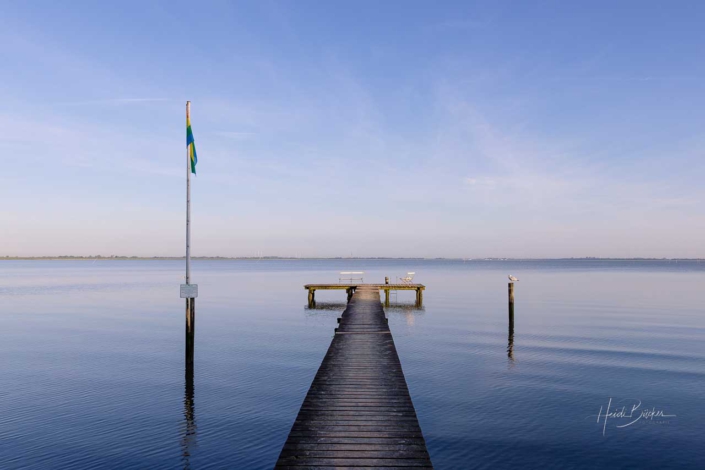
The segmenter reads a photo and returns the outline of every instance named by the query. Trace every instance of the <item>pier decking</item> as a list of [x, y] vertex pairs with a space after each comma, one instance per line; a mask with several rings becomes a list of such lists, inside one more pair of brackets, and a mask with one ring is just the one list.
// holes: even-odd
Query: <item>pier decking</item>
[[433, 468], [407, 386], [388, 323], [381, 305], [378, 285], [361, 285], [356, 287], [348, 305], [343, 313], [328, 351], [306, 396], [274, 469], [297, 469], [308, 468], [323, 469], [368, 468], [372, 469]]
[[423, 293], [425, 286], [421, 284], [348, 284], [308, 284], [303, 287], [308, 290], [308, 304], [312, 309], [315, 305], [315, 290], [346, 290], [348, 297], [348, 302], [351, 298], [355, 290], [361, 287], [374, 288], [385, 292], [385, 306], [389, 306], [390, 302], [390, 291], [407, 290], [412, 290], [416, 291], [416, 306], [421, 307], [423, 303]]

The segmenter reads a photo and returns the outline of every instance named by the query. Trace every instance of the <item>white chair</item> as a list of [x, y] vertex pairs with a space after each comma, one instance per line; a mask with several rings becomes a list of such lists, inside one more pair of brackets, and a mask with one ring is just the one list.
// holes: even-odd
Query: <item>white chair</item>
[[415, 273], [416, 272], [407, 272], [407, 275], [404, 277], [397, 277], [397, 280], [402, 284], [412, 284]]

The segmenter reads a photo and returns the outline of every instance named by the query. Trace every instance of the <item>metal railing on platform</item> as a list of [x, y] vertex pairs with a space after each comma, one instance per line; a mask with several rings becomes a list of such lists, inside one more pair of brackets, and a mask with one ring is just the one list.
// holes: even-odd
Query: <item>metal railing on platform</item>
[[348, 281], [349, 283], [353, 283], [354, 281], [358, 281], [361, 283], [363, 282], [363, 278], [362, 276], [358, 277], [353, 277], [356, 275], [362, 275], [365, 273], [363, 272], [340, 272], [339, 283], [341, 283], [344, 281]]

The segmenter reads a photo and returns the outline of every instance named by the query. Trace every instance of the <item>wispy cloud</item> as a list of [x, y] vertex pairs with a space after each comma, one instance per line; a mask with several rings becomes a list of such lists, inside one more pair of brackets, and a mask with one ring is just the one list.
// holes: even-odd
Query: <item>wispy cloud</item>
[[591, 157], [596, 152], [619, 153], [618, 143], [608, 144], [572, 139], [568, 133], [562, 134], [560, 138], [524, 131], [521, 122], [530, 116], [510, 114], [513, 118], [503, 117], [496, 107], [489, 113], [476, 101], [471, 101], [464, 93], [446, 83], [439, 89], [437, 106], [440, 123], [432, 153], [435, 165], [446, 167], [453, 164], [464, 173], [455, 180], [463, 187], [462, 197], [473, 207], [512, 207], [527, 216], [534, 214], [550, 215], [557, 219], [568, 216], [571, 220], [577, 217], [620, 216], [626, 225], [629, 219], [647, 213], [660, 213], [692, 207], [702, 200], [703, 192], [672, 184], [671, 179], [633, 172], [614, 164], [594, 162]]
[[170, 99], [164, 98], [113, 98], [111, 99], [89, 100], [81, 101], [57, 102], [52, 104], [59, 106], [84, 106], [101, 105], [116, 106], [157, 102], [171, 101]]
[[556, 81], [593, 81], [616, 82], [643, 82], [676, 81], [685, 81], [702, 80], [703, 77], [700, 77], [696, 75], [682, 75], [678, 76], [658, 75], [646, 75], [640, 76], [636, 75], [630, 76], [626, 75], [620, 76], [616, 75], [612, 76], [600, 76], [587, 74], [585, 75], [568, 76], [564, 75], [554, 75], [549, 79]]

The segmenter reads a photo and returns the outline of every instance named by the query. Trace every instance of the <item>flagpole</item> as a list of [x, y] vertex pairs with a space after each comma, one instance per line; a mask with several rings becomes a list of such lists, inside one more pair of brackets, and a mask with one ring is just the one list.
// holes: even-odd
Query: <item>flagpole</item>
[[[186, 255], [186, 275], [185, 279], [187, 285], [190, 284], [190, 182], [191, 164], [190, 159], [189, 146], [187, 145], [186, 154], [187, 158], [186, 173], [187, 177], [186, 182]], [[190, 122], [190, 101], [186, 101], [186, 111], [187, 123]]]
[[190, 127], [190, 101], [186, 101], [187, 134], [186, 199], [186, 269], [185, 284], [180, 285], [180, 297], [186, 299], [186, 344], [185, 352], [187, 385], [188, 387], [189, 373], [192, 381], [193, 372], [195, 341], [195, 299], [198, 295], [198, 285], [190, 283], [190, 175], [192, 170], [191, 151], [193, 151], [194, 159], [193, 165], [195, 168], [195, 145]]

